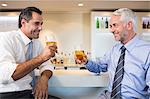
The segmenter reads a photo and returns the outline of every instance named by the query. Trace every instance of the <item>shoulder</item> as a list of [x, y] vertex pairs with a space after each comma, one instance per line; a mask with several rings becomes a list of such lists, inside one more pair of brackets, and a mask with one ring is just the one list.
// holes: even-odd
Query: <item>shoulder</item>
[[1, 32], [0, 33], [0, 37], [3, 38], [10, 38], [8, 39], [15, 37], [18, 33], [19, 32], [15, 30], [13, 31]]
[[133, 52], [137, 52], [136, 53], [139, 57], [144, 58], [145, 56], [145, 58], [149, 57], [150, 51], [150, 42], [140, 39], [139, 39], [137, 43], [136, 44], [135, 48], [134, 48]]
[[145, 40], [139, 38], [139, 39], [136, 45], [137, 48], [142, 48], [144, 50], [149, 50], [150, 52], [150, 42], [149, 41], [145, 41]]
[[14, 46], [14, 43], [15, 45], [18, 41], [19, 40], [20, 41], [18, 37], [18, 31], [15, 30], [15, 31], [1, 32], [0, 34], [0, 38], [1, 44], [0, 42], [1, 45], [5, 45]]

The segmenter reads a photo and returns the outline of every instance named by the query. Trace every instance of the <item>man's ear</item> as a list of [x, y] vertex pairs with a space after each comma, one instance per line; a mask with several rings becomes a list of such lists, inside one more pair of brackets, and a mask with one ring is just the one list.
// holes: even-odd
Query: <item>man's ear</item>
[[127, 24], [127, 28], [128, 30], [132, 30], [133, 28], [133, 22], [131, 21], [130, 20]]
[[21, 20], [21, 25], [23, 26], [28, 22], [24, 19]]

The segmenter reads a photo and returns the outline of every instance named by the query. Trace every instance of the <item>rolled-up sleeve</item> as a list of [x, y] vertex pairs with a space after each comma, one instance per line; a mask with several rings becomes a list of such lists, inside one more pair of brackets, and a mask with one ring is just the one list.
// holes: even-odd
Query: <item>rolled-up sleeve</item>
[[17, 66], [17, 64], [14, 64], [10, 62], [1, 62], [0, 65], [0, 83], [5, 84], [10, 83], [14, 81], [12, 77], [12, 75], [14, 72]]
[[53, 71], [54, 69], [54, 67], [52, 63], [48, 60], [49, 61], [47, 61], [40, 65], [40, 68], [39, 73], [41, 74], [43, 71], [48, 70]]
[[16, 64], [15, 59], [16, 58], [12, 55], [14, 55], [13, 50], [10, 46], [10, 43], [7, 43], [10, 41], [6, 40], [4, 39], [6, 39], [5, 36], [4, 37], [0, 37], [0, 42], [1, 40], [0, 45], [0, 83], [10, 83], [14, 81], [12, 77], [12, 75], [14, 72], [18, 64]]

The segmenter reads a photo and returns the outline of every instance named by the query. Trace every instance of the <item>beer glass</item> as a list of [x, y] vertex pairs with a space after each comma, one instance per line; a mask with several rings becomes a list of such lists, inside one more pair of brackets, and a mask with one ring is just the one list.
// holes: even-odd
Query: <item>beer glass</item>
[[[51, 36], [46, 35], [45, 38], [46, 45], [55, 45], [53, 44], [57, 45], [57, 43], [56, 39], [53, 35], [49, 35]], [[57, 62], [58, 52], [56, 50], [55, 56], [50, 59], [50, 60], [53, 64], [57, 64]]]
[[76, 46], [75, 51], [75, 57], [80, 60], [83, 60], [83, 56], [84, 58], [86, 56], [83, 49], [81, 45], [77, 45], [79, 46]]
[[57, 44], [56, 40], [54, 36], [45, 36], [46, 45], [52, 44], [53, 46], [53, 44], [57, 45]]
[[82, 60], [84, 59], [82, 58], [86, 56], [85, 55], [84, 50], [75, 50], [75, 55], [77, 59]]

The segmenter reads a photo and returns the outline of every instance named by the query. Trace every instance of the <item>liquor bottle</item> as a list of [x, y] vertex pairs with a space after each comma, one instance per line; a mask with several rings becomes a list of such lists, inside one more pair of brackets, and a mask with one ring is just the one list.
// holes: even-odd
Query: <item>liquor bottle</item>
[[104, 29], [104, 24], [105, 24], [102, 16], [101, 23], [101, 29]]
[[105, 26], [106, 30], [108, 27], [108, 20], [106, 16]]
[[147, 29], [150, 29], [150, 22], [148, 21], [147, 25]]
[[98, 17], [96, 20], [96, 29], [99, 29], [100, 28], [99, 24], [100, 26], [99, 22], [100, 24], [99, 19]]
[[63, 61], [64, 65], [67, 65], [68, 63], [68, 58], [67, 54], [64, 54], [63, 57]]
[[60, 64], [64, 64], [64, 58], [63, 60], [64, 56], [63, 58], [63, 52], [61, 52], [60, 55]]
[[91, 52], [87, 52], [87, 58], [90, 59], [91, 59]]
[[146, 29], [146, 24], [143, 20], [142, 27], [144, 29]]

